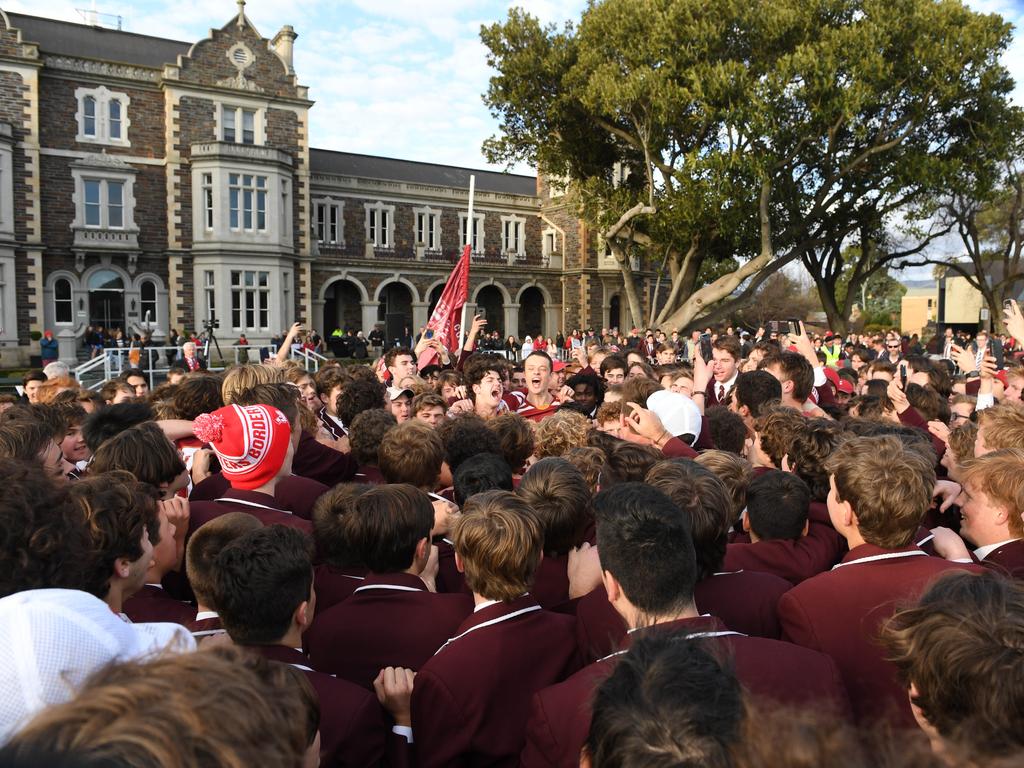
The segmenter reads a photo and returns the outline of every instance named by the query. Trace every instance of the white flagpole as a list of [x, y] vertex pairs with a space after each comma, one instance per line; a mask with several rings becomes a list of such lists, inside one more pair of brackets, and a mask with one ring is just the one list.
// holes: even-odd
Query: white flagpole
[[[473, 233], [475, 228], [474, 213], [475, 175], [471, 174], [470, 179], [468, 206], [468, 212], [466, 232], [466, 241], [463, 245], [470, 245], [472, 259], [473, 243]], [[467, 304], [463, 304], [461, 311], [459, 342], [458, 350], [452, 351], [456, 357], [460, 354], [465, 342], [466, 334]]]

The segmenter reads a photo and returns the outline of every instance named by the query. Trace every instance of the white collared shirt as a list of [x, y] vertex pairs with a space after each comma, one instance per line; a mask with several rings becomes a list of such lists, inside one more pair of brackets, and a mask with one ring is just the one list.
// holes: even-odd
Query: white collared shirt
[[1011, 539], [988, 545], [977, 548], [972, 552], [978, 560], [982, 561], [989, 555], [996, 550], [1007, 544], [1020, 540], [1016, 538]]

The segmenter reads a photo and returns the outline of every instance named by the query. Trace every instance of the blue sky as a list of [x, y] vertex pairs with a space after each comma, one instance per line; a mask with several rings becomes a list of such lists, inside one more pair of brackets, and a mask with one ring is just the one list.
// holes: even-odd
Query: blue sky
[[[249, 0], [245, 13], [265, 37], [271, 38], [282, 25], [291, 24], [297, 32], [295, 66], [301, 82], [310, 87], [311, 97], [317, 102], [312, 112], [312, 145], [318, 147], [480, 168], [487, 167], [479, 148], [498, 128], [481, 99], [490, 76], [479, 34], [480, 25], [503, 19], [511, 5], [519, 6], [549, 23], [579, 18], [586, 0], [351, 0]], [[94, 0], [97, 12], [123, 15], [129, 31], [191, 41], [205, 37], [211, 27], [220, 27], [237, 13], [237, 5], [229, 0], [127, 1]], [[90, 0], [0, 0], [3, 9], [81, 22], [77, 8], [90, 7]], [[969, 5], [983, 12], [997, 12], [1024, 28], [1024, 3], [1020, 0], [970, 0]], [[1020, 83], [1024, 84], [1024, 36], [1021, 32], [1004, 60]], [[1024, 87], [1018, 87], [1018, 100], [1024, 105]]]

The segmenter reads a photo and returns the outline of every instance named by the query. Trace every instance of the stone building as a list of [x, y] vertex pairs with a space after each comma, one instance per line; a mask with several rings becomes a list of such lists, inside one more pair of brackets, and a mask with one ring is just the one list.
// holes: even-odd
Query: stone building
[[[256, 344], [298, 320], [329, 333], [333, 328], [418, 327], [426, 321], [466, 236], [469, 169], [310, 148], [309, 129], [314, 103], [292, 67], [296, 32], [287, 25], [267, 40], [247, 18], [242, 1], [237, 15], [202, 41], [184, 42], [0, 11], [0, 364], [23, 364], [38, 333], [48, 328], [66, 339], [81, 339], [88, 326], [118, 327], [164, 339], [170, 329], [198, 329], [211, 317], [220, 320], [220, 338], [230, 341], [243, 331]], [[490, 327], [519, 337], [590, 325], [617, 325], [622, 305], [620, 272], [545, 179], [474, 170], [476, 179], [470, 296], [473, 307], [487, 314]], [[640, 273], [645, 292], [651, 275]]]

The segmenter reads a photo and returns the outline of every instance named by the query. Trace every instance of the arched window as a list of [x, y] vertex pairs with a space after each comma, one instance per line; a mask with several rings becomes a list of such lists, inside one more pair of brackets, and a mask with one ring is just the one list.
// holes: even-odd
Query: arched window
[[92, 291], [101, 290], [112, 290], [123, 291], [124, 287], [123, 280], [117, 272], [107, 269], [101, 269], [93, 273], [90, 277], [88, 283], [88, 290]]
[[83, 112], [82, 133], [87, 136], [94, 137], [97, 135], [96, 114], [96, 107], [97, 103], [95, 98], [91, 96], [86, 96], [83, 101]]
[[72, 287], [70, 281], [66, 278], [58, 278], [54, 284], [54, 318], [56, 323], [61, 324], [69, 324], [73, 323], [73, 308]]
[[147, 280], [142, 282], [140, 286], [141, 312], [141, 317], [143, 322], [155, 322], [157, 314], [157, 289], [155, 284], [152, 280]]

